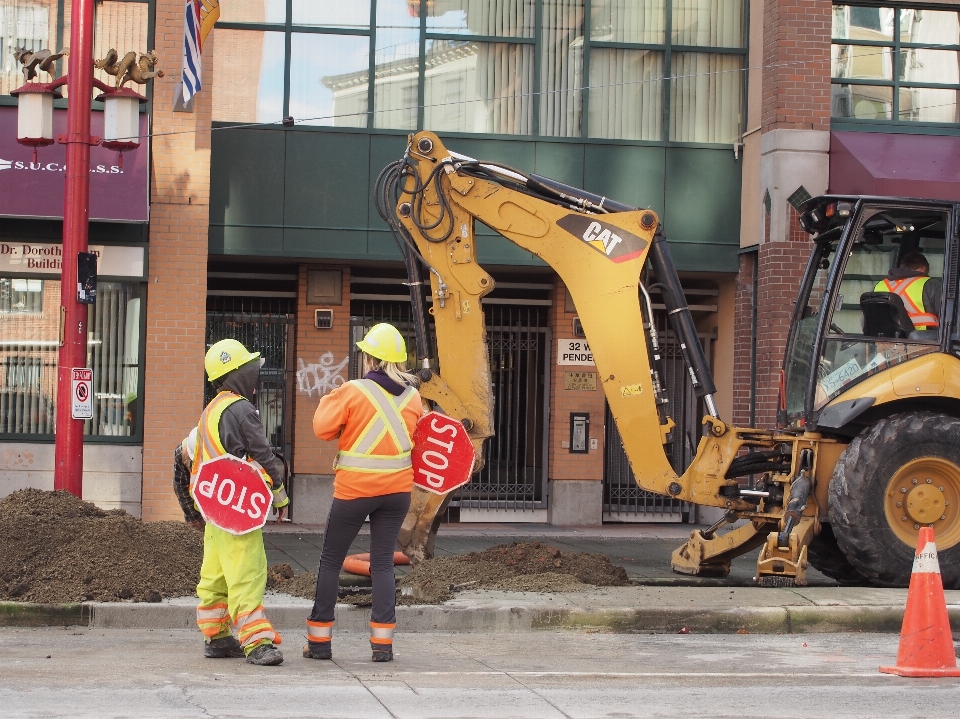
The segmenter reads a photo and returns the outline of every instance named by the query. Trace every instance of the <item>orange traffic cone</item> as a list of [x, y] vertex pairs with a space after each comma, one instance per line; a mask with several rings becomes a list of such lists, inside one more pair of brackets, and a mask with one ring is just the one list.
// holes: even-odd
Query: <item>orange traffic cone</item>
[[880, 672], [909, 677], [960, 677], [960, 670], [957, 665], [938, 561], [933, 528], [921, 527], [917, 550], [913, 567], [902, 628], [896, 666], [879, 667]]

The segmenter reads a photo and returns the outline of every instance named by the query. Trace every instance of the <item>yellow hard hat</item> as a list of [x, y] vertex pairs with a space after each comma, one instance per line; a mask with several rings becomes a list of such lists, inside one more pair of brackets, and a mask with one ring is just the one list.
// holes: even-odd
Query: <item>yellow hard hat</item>
[[371, 328], [362, 340], [356, 343], [357, 347], [367, 354], [378, 359], [394, 363], [405, 362], [407, 358], [407, 352], [404, 338], [395, 327], [387, 323], [380, 323]]
[[205, 356], [205, 368], [208, 379], [212, 381], [260, 357], [260, 352], [250, 353], [243, 344], [234, 339], [225, 339], [217, 342], [210, 347]]

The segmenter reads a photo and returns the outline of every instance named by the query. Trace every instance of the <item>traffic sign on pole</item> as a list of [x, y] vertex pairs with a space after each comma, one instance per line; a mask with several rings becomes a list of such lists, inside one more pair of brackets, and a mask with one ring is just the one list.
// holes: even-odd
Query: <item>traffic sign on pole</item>
[[414, 484], [426, 490], [442, 496], [469, 482], [475, 459], [476, 452], [471, 440], [460, 421], [434, 411], [423, 415], [416, 428], [413, 437], [412, 459], [414, 472]]
[[72, 380], [72, 401], [71, 418], [80, 420], [93, 419], [92, 374], [92, 370], [87, 368], [71, 368]]
[[245, 461], [231, 455], [225, 455], [204, 462], [189, 489], [205, 521], [231, 534], [240, 535], [248, 533], [264, 526], [272, 505], [272, 491], [260, 472], [262, 468], [255, 462]]

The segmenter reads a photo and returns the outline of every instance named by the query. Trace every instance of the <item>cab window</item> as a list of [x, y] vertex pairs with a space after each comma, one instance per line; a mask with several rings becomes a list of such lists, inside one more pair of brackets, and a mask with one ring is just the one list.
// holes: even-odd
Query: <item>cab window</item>
[[855, 382], [891, 366], [938, 349], [940, 337], [939, 327], [942, 308], [942, 285], [948, 214], [942, 211], [910, 209], [867, 208], [850, 252], [844, 260], [843, 274], [833, 306], [823, 354], [819, 365], [815, 407], [819, 409]]

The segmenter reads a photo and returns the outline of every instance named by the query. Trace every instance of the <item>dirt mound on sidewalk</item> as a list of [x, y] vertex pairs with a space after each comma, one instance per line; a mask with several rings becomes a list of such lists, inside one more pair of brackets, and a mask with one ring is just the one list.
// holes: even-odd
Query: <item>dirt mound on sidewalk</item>
[[[560, 592], [581, 591], [593, 586], [622, 586], [630, 583], [623, 567], [612, 564], [606, 555], [585, 553], [566, 553], [545, 543], [531, 542], [496, 546], [483, 551], [460, 556], [434, 558], [420, 563], [398, 581], [398, 604], [430, 604], [441, 603], [453, 597], [455, 592], [473, 589], [534, 592]], [[289, 564], [270, 568], [271, 582], [267, 585], [282, 593], [313, 599], [316, 575], [308, 572], [288, 579]], [[356, 591], [341, 587], [340, 601], [364, 606], [370, 603], [369, 589]]]
[[145, 523], [121, 510], [105, 511], [64, 491], [47, 492], [35, 489], [23, 489], [10, 495], [0, 501], [0, 600], [36, 602], [117, 601], [128, 599], [136, 601], [159, 601], [163, 597], [189, 596], [194, 594], [202, 558], [203, 535], [185, 523], [170, 521]]
[[454, 592], [469, 589], [497, 589], [507, 591], [553, 592], [582, 590], [592, 586], [622, 586], [629, 583], [624, 567], [612, 564], [607, 556], [601, 554], [561, 552], [558, 548], [539, 542], [499, 545], [483, 551], [455, 557], [442, 557], [422, 562], [414, 568], [398, 583], [400, 587], [412, 589], [413, 597], [424, 602], [441, 602], [452, 597]]

